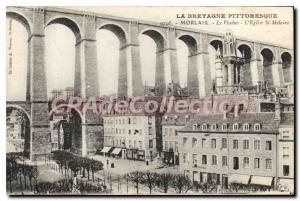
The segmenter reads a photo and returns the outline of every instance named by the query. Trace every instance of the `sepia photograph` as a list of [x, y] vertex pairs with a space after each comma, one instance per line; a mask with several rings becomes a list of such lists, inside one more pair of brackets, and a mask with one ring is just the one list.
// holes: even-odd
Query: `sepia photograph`
[[269, 7], [170, 7], [137, 6], [6, 6], [6, 13], [6, 167], [6, 193], [10, 196], [47, 195], [140, 196], [247, 196], [252, 195], [275, 196], [295, 196], [295, 112], [294, 93], [295, 89], [294, 10], [293, 6]]

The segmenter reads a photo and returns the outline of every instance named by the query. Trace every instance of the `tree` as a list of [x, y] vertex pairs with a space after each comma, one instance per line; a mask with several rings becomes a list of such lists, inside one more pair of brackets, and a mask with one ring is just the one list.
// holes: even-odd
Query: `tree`
[[184, 175], [179, 174], [175, 174], [177, 175], [174, 175], [174, 179], [172, 181], [172, 185], [177, 193], [181, 193], [183, 192], [187, 193], [191, 188], [192, 190], [192, 183], [189, 179], [189, 178]]
[[157, 185], [159, 185], [159, 189], [160, 188], [165, 192], [163, 193], [167, 193], [168, 190], [170, 185], [172, 184], [173, 175], [169, 173], [161, 173], [163, 174], [159, 174], [158, 177], [159, 179]]
[[63, 165], [67, 159], [65, 153], [62, 151], [54, 151], [53, 154], [53, 158], [55, 161], [59, 166], [59, 172], [62, 171], [63, 167], [62, 169]]
[[71, 170], [73, 174], [77, 175], [78, 172], [80, 168], [78, 160], [75, 159], [69, 162], [69, 167]]
[[91, 165], [92, 177], [94, 183], [94, 173], [103, 169], [103, 163], [99, 161], [93, 160], [92, 158], [91, 163]]
[[126, 175], [125, 177], [133, 183], [135, 184], [135, 187], [137, 191], [137, 195], [139, 192], [139, 183], [140, 183], [142, 179], [142, 175], [141, 172], [137, 171], [133, 172], [131, 172]]
[[30, 188], [31, 192], [33, 188], [32, 187], [32, 180], [34, 176], [33, 167], [32, 166], [28, 166], [27, 165], [26, 170], [29, 180]]
[[149, 192], [151, 195], [152, 191], [152, 190], [155, 186], [157, 178], [158, 177], [156, 173], [148, 171], [144, 172], [142, 172], [141, 175], [141, 183], [145, 185], [149, 188]]
[[12, 155], [7, 155], [6, 160], [6, 174], [7, 180], [9, 183], [9, 187], [11, 194], [12, 192], [12, 181], [17, 178], [18, 170], [18, 169], [16, 161], [16, 157], [15, 157]]
[[37, 185], [37, 179], [39, 175], [38, 167], [37, 166], [33, 166], [31, 171], [32, 171], [31, 175], [32, 173], [32, 178], [34, 179], [35, 183], [35, 188]]

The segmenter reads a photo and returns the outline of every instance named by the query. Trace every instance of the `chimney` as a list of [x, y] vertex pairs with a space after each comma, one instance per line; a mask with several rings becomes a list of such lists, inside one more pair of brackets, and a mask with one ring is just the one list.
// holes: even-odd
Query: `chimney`
[[281, 117], [280, 104], [279, 100], [278, 102], [277, 100], [275, 103], [275, 116], [274, 120], [276, 120], [280, 121]]
[[237, 118], [239, 115], [239, 105], [237, 104], [235, 104], [234, 109], [234, 118]]
[[223, 120], [226, 120], [228, 116], [227, 117], [228, 113], [228, 112], [224, 110], [223, 113]]

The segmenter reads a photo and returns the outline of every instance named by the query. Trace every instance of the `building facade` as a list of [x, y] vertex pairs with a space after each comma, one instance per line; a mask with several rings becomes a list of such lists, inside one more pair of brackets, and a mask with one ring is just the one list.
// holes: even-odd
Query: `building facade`
[[281, 187], [293, 193], [294, 179], [294, 165], [293, 117], [294, 113], [267, 112], [265, 113], [260, 112], [252, 113], [242, 113], [237, 117], [233, 114], [220, 114], [200, 115], [196, 116], [189, 122], [187, 126], [177, 131], [179, 144], [180, 164], [180, 171], [189, 177], [192, 181], [202, 183], [214, 183], [219, 184], [224, 188], [228, 188], [228, 185], [233, 184], [260, 186], [268, 188], [277, 189]]
[[281, 123], [279, 127], [278, 146], [278, 166], [277, 168], [278, 172], [278, 176], [279, 182], [278, 180], [280, 190], [285, 190], [293, 192], [294, 190], [294, 180], [295, 176], [294, 169], [295, 160], [294, 155], [295, 151], [294, 146], [295, 141], [294, 140], [294, 113], [292, 112], [284, 112], [281, 116]]
[[[103, 116], [104, 130], [104, 154], [119, 155], [123, 158], [138, 160], [151, 160], [157, 156], [156, 129], [156, 125], [155, 116], [151, 115], [131, 115], [113, 115]], [[113, 149], [116, 149], [115, 153]]]
[[162, 136], [163, 146], [162, 153], [163, 161], [165, 164], [172, 165], [179, 165], [180, 160], [179, 157], [179, 136], [177, 132], [179, 130], [183, 128], [190, 119], [190, 115], [164, 115], [162, 119], [161, 126], [162, 124]]

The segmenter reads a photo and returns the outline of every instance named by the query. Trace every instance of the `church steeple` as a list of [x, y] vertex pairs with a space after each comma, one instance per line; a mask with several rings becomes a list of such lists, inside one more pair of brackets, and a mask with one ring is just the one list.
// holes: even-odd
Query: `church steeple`
[[236, 39], [231, 32], [227, 32], [225, 35], [224, 40], [224, 51], [223, 53], [224, 57], [231, 56], [236, 56]]
[[218, 45], [216, 53], [215, 63], [216, 75], [216, 85], [217, 89], [222, 86], [223, 75], [222, 72], [222, 62], [221, 51], [219, 45]]

